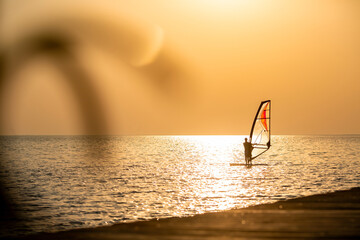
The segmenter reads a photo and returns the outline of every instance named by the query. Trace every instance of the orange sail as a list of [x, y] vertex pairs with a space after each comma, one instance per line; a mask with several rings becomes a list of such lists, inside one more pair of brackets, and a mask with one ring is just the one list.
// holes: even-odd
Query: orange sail
[[267, 120], [268, 119], [267, 114], [269, 102], [265, 105], [265, 106], [262, 112], [261, 117], [261, 122], [263, 126], [266, 131], [269, 131], [268, 127]]

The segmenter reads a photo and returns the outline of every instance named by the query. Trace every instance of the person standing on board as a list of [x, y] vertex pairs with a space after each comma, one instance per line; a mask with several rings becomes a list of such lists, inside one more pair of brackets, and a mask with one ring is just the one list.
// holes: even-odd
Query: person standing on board
[[250, 164], [251, 163], [251, 159], [252, 155], [251, 155], [253, 148], [252, 144], [246, 140], [248, 139], [246, 138], [245, 137], [245, 142], [243, 143], [245, 152], [245, 158], [246, 164]]

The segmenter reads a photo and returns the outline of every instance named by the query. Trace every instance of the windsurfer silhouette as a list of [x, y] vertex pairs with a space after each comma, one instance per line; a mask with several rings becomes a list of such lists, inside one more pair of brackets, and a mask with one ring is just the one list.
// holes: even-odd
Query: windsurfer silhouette
[[245, 142], [243, 143], [245, 152], [245, 160], [247, 165], [250, 164], [251, 164], [251, 160], [253, 147], [251, 143], [247, 141], [249, 139], [245, 138]]

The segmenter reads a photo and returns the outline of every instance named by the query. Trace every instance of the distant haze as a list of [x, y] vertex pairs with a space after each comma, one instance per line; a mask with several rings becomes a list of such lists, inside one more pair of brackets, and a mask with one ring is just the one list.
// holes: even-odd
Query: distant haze
[[0, 62], [4, 67], [0, 77], [1, 102], [0, 125], [1, 134], [183, 134], [249, 134], [252, 121], [261, 100], [272, 99], [272, 127], [274, 134], [360, 134], [360, 1], [354, 0], [292, 0], [181, 0], [175, 1], [149, 0], [73, 1], [7, 1], [0, 2]]

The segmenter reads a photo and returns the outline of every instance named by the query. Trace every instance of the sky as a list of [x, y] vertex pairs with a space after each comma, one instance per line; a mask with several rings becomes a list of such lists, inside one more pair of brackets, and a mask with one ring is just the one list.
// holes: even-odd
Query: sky
[[27, 1], [15, 1], [7, 0], [1, 2], [0, 41], [0, 53], [5, 67], [0, 80], [0, 126], [1, 134], [124, 134], [166, 134], [177, 135], [200, 134], [248, 134], [259, 103], [263, 100], [272, 99], [272, 133], [277, 134], [360, 134], [360, 80], [360, 1], [354, 0], [272, 0], [150, 0], [67, 1], [51, 2], [43, 0]]

